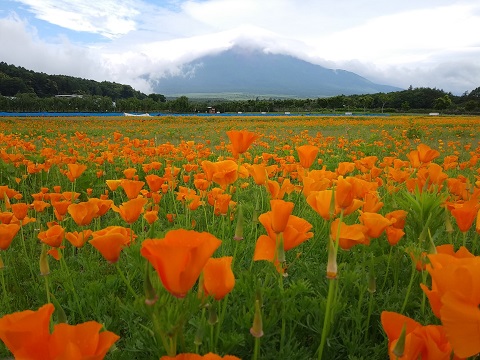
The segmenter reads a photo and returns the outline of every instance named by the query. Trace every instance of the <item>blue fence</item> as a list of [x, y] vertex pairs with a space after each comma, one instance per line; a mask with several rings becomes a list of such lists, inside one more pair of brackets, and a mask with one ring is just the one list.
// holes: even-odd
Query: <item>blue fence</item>
[[[374, 117], [389, 116], [389, 114], [384, 114], [380, 113], [376, 114], [350, 113], [347, 114], [343, 113], [222, 113], [218, 114], [200, 113], [185, 113], [181, 114], [167, 113], [149, 113], [151, 117], [182, 116], [195, 116], [204, 117], [227, 116], [263, 116], [267, 117], [276, 116], [320, 116], [324, 117], [337, 116], [368, 116]], [[125, 113], [117, 113], [79, 112], [21, 112], [0, 112], [0, 117], [100, 117], [112, 117], [125, 116]], [[131, 113], [130, 115], [138, 116], [144, 113]]]

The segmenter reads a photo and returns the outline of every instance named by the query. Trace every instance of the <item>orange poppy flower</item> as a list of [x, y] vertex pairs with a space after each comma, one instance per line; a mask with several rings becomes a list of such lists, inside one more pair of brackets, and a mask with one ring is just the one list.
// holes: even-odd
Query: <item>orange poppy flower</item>
[[14, 216], [15, 215], [11, 212], [0, 212], [0, 222], [3, 224], [10, 224]]
[[51, 203], [54, 208], [54, 213], [57, 219], [57, 220], [62, 221], [64, 217], [67, 213], [68, 211], [68, 207], [73, 203], [70, 201], [65, 200], [63, 201], [51, 201]]
[[157, 175], [153, 174], [150, 174], [146, 176], [145, 175], [145, 179], [149, 188], [151, 192], [157, 192], [161, 190], [161, 186], [166, 180], [166, 179]]
[[[348, 250], [352, 247], [358, 244], [363, 244], [368, 245], [369, 241], [368, 237], [365, 235], [368, 229], [364, 226], [359, 224], [349, 225], [342, 222], [340, 224], [340, 219], [336, 219], [331, 223], [330, 232], [330, 238], [334, 241], [338, 238], [340, 247], [345, 250]], [[339, 223], [340, 225], [340, 229], [338, 229]]]
[[17, 359], [84, 359], [99, 360], [103, 359], [111, 345], [120, 338], [113, 333], [108, 331], [99, 332], [104, 325], [91, 321], [77, 325], [59, 324], [55, 325], [50, 335], [50, 319], [55, 309], [52, 304], [46, 304], [36, 311], [27, 310], [6, 315], [0, 319], [0, 338]]
[[17, 312], [3, 316], [0, 320], [0, 338], [8, 349], [14, 354], [15, 358], [22, 359], [49, 359], [49, 349], [47, 345], [50, 338], [49, 326], [50, 318], [54, 311], [54, 306], [51, 304], [46, 304], [36, 311], [29, 310]]
[[252, 177], [257, 185], [264, 185], [266, 181], [267, 177], [267, 173], [266, 166], [263, 164], [255, 164], [251, 165], [249, 164], [245, 164], [245, 166]]
[[65, 200], [69, 201], [73, 201], [72, 202], [78, 199], [78, 197], [82, 194], [75, 192], [63, 192], [62, 194]]
[[477, 214], [480, 208], [480, 202], [475, 198], [474, 198], [460, 205], [454, 206], [450, 211], [453, 217], [454, 217], [461, 232], [467, 232], [473, 224], [477, 216]]
[[111, 191], [115, 191], [120, 186], [121, 180], [106, 180], [106, 184]]
[[141, 253], [153, 266], [157, 272], [165, 288], [173, 295], [177, 297], [184, 297], [197, 280], [203, 268], [208, 260], [220, 245], [221, 241], [211, 234], [204, 232], [201, 233], [191, 230], [178, 229], [169, 231], [163, 239], [148, 239], [142, 242]]
[[131, 233], [128, 229], [118, 226], [112, 226], [102, 230], [92, 233], [93, 239], [89, 240], [89, 243], [98, 250], [101, 254], [108, 262], [113, 263], [117, 262], [119, 260], [120, 254], [124, 247], [129, 246], [131, 242]]
[[104, 325], [94, 321], [89, 321], [84, 323], [76, 325], [72, 325], [64, 323], [56, 324], [49, 341], [50, 359], [84, 359], [99, 360], [103, 359], [110, 348], [120, 337], [112, 332], [108, 331], [100, 331]]
[[127, 180], [128, 179], [133, 179], [137, 170], [134, 168], [128, 168], [123, 171], [123, 172]]
[[69, 232], [65, 233], [65, 238], [74, 246], [78, 248], [80, 248], [84, 246], [86, 242], [92, 234], [92, 230], [88, 229], [86, 229], [80, 232], [75, 231], [73, 232]]
[[383, 207], [384, 203], [379, 201], [379, 197], [378, 192], [374, 192], [370, 191], [365, 194], [364, 199], [364, 203], [362, 209], [365, 213], [366, 212], [376, 213]]
[[108, 199], [91, 198], [87, 201], [96, 204], [98, 208], [98, 210], [94, 217], [96, 218], [104, 215], [110, 210], [112, 205], [113, 205], [113, 201]]
[[280, 185], [277, 181], [273, 180], [267, 180], [266, 183], [266, 187], [272, 199], [281, 199], [284, 197], [280, 195]]
[[52, 225], [48, 230], [39, 232], [38, 236], [37, 236], [40, 240], [42, 242], [52, 247], [60, 247], [62, 242], [64, 238], [65, 231], [64, 228], [59, 225]]
[[[261, 260], [273, 261], [275, 257], [277, 236], [272, 227], [273, 217], [272, 211], [259, 215], [258, 219], [265, 228], [267, 232], [267, 235], [261, 235], [257, 240], [254, 253], [254, 261]], [[307, 221], [302, 218], [292, 215], [290, 215], [288, 219], [287, 225], [283, 231], [284, 251], [288, 251], [300, 245], [300, 244], [313, 237], [313, 233], [311, 231], [312, 225]]]
[[213, 353], [209, 353], [202, 356], [194, 353], [183, 353], [172, 357], [170, 356], [163, 356], [159, 359], [162, 360], [239, 360], [241, 359], [235, 356], [229, 355], [227, 355], [223, 356], [223, 357]]
[[11, 205], [11, 209], [13, 213], [18, 220], [22, 220], [27, 216], [28, 210], [28, 205], [25, 203], [17, 203]]
[[408, 214], [409, 213], [404, 210], [396, 210], [385, 214], [385, 218], [389, 220], [395, 219], [395, 220], [392, 224], [393, 227], [399, 229], [403, 229], [405, 226], [406, 218]]
[[195, 210], [198, 209], [199, 206], [204, 204], [203, 200], [202, 202], [200, 196], [196, 194], [189, 194], [185, 196], [185, 200], [189, 209], [191, 210]]
[[342, 209], [349, 207], [352, 203], [354, 199], [355, 195], [353, 186], [351, 182], [344, 178], [340, 176], [337, 181], [336, 185], [335, 194], [335, 200], [336, 206]]
[[209, 258], [203, 269], [203, 289], [206, 296], [210, 295], [216, 300], [221, 300], [232, 290], [235, 284], [235, 278], [231, 268], [233, 257], [229, 256], [218, 258]]
[[280, 233], [284, 231], [287, 226], [288, 220], [292, 213], [294, 206], [294, 202], [289, 202], [282, 200], [277, 199], [275, 200], [270, 200], [271, 210], [271, 227], [276, 234]]
[[226, 132], [230, 140], [231, 144], [232, 154], [236, 157], [240, 154], [245, 153], [254, 141], [259, 138], [259, 135], [249, 131], [245, 130], [232, 130]]
[[[444, 327], [433, 325], [423, 326], [417, 322], [407, 317], [397, 313], [384, 311], [381, 315], [381, 322], [389, 340], [388, 351], [391, 360], [404, 359], [420, 359], [443, 360], [461, 360], [456, 356], [452, 356], [452, 346], [449, 342]], [[403, 350], [403, 354], [395, 354], [393, 350], [402, 336], [404, 343]], [[405, 335], [401, 335], [405, 327]], [[396, 349], [400, 351], [403, 349]]]
[[67, 170], [65, 174], [71, 182], [74, 182], [77, 178], [81, 176], [81, 175], [87, 168], [87, 166], [82, 164], [72, 163], [74, 164], [67, 164], [68, 169]]
[[194, 180], [194, 184], [195, 188], [201, 191], [206, 191], [210, 185], [210, 183], [209, 181], [205, 179], [200, 179], [200, 178]]
[[427, 145], [423, 144], [421, 144], [417, 146], [419, 160], [423, 163], [428, 163], [439, 156], [441, 156], [440, 155], [439, 151], [432, 149]]
[[309, 169], [314, 162], [319, 151], [319, 149], [317, 146], [309, 145], [304, 145], [296, 148], [299, 158], [300, 165], [305, 169]]
[[323, 190], [321, 191], [315, 191], [311, 192], [306, 199], [307, 202], [313, 210], [319, 214], [323, 219], [328, 220], [332, 218], [335, 213], [334, 204], [332, 204], [333, 192], [332, 190]]
[[157, 220], [158, 220], [158, 210], [149, 210], [144, 213], [144, 217], [147, 222], [151, 225], [152, 224]]
[[13, 239], [19, 231], [20, 227], [18, 224], [2, 224], [4, 223], [0, 224], [0, 250], [6, 250], [10, 245]]
[[231, 195], [229, 194], [217, 194], [215, 197], [213, 207], [214, 205], [214, 214], [217, 215], [225, 215], [227, 214], [230, 207], [230, 206], [234, 204], [235, 203], [231, 201]]
[[145, 198], [140, 197], [132, 199], [124, 203], [118, 207], [112, 204], [112, 210], [120, 214], [123, 220], [130, 224], [132, 224], [138, 219], [140, 215], [144, 210], [144, 205], [149, 201]]
[[85, 202], [81, 202], [77, 204], [74, 203], [69, 205], [67, 210], [76, 224], [80, 226], [89, 225], [93, 219], [96, 215], [99, 209], [97, 204], [93, 201], [89, 201]]
[[313, 192], [320, 191], [321, 191], [325, 190], [330, 187], [331, 183], [330, 179], [324, 178], [318, 179], [314, 176], [311, 176], [313, 172], [311, 172], [307, 174], [308, 175], [302, 177], [303, 188], [302, 191], [306, 198], [307, 197]]
[[402, 229], [394, 227], [392, 223], [392, 226], [388, 226], [385, 230], [387, 238], [387, 240], [391, 246], [393, 246], [397, 244], [405, 234], [405, 233]]
[[340, 162], [337, 167], [336, 172], [339, 175], [344, 176], [349, 173], [355, 170], [355, 164], [352, 162]]
[[223, 160], [215, 163], [215, 168], [212, 177], [212, 181], [218, 184], [224, 189], [230, 184], [233, 184], [237, 180], [238, 176], [238, 167], [237, 163], [232, 160]]
[[129, 199], [133, 199], [137, 197], [142, 189], [145, 183], [146, 182], [133, 180], [125, 179], [121, 181], [120, 185], [124, 190], [128, 198]]
[[[440, 317], [447, 336], [451, 344], [456, 355], [465, 358], [480, 354], [480, 316], [479, 312], [480, 296], [478, 289], [480, 289], [480, 258], [477, 257], [472, 259], [464, 259], [447, 267], [447, 269], [440, 275], [446, 277], [441, 279], [437, 276], [431, 275], [440, 289], [448, 280], [447, 288], [440, 297], [442, 305], [440, 311]], [[454, 276], [449, 276], [451, 272]]]
[[35, 211], [40, 212], [42, 212], [47, 208], [51, 206], [50, 204], [42, 200], [34, 200], [32, 203], [32, 205]]
[[391, 225], [395, 221], [385, 218], [383, 215], [375, 213], [363, 212], [360, 211], [359, 219], [362, 224], [368, 228], [366, 235], [370, 238], [376, 238], [380, 237], [386, 228]]

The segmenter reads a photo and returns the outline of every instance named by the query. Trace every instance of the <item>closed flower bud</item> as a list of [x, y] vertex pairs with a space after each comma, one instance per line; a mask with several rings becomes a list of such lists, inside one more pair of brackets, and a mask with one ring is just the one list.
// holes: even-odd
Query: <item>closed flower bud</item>
[[254, 318], [253, 325], [250, 330], [250, 332], [254, 337], [259, 338], [263, 336], [264, 334], [263, 330], [262, 313], [261, 315], [260, 301], [256, 299], [255, 306], [255, 313]]
[[47, 250], [45, 245], [43, 244], [39, 262], [40, 270], [40, 274], [43, 276], [45, 276], [49, 275], [50, 271], [49, 267]]

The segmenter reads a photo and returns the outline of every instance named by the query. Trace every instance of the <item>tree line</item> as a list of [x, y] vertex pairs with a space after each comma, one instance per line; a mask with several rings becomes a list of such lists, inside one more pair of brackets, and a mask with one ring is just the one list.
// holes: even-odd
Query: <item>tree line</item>
[[[445, 92], [440, 89], [423, 87], [417, 88], [410, 87], [402, 91], [361, 95], [341, 95], [316, 99], [270, 98], [260, 98], [245, 100], [205, 99], [193, 99], [183, 96], [173, 99], [168, 99], [162, 94], [143, 94], [130, 86], [106, 81], [101, 82], [63, 75], [47, 75], [0, 62], [0, 111], [37, 112], [147, 112], [200, 113], [212, 111], [223, 113], [228, 112], [298, 112], [305, 113], [314, 112], [333, 113], [356, 112], [372, 113], [395, 112], [429, 112], [434, 111], [453, 114], [480, 114], [480, 87], [458, 96]], [[69, 97], [58, 97], [58, 95], [74, 95]]]

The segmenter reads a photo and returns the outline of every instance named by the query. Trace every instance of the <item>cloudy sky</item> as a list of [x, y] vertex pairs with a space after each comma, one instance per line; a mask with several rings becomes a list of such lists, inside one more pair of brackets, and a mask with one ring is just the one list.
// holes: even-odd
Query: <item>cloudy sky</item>
[[289, 54], [322, 66], [352, 71], [375, 82], [401, 87], [434, 87], [459, 95], [480, 86], [480, 2], [476, 0], [408, 0], [396, 1], [374, 0], [96, 0], [0, 0], [0, 61], [51, 74], [63, 74], [101, 81], [105, 80], [129, 84], [138, 90], [150, 94], [152, 86], [144, 80], [145, 73], [155, 77], [180, 71], [182, 64], [204, 55], [228, 49], [236, 45], [259, 47], [267, 52]]

